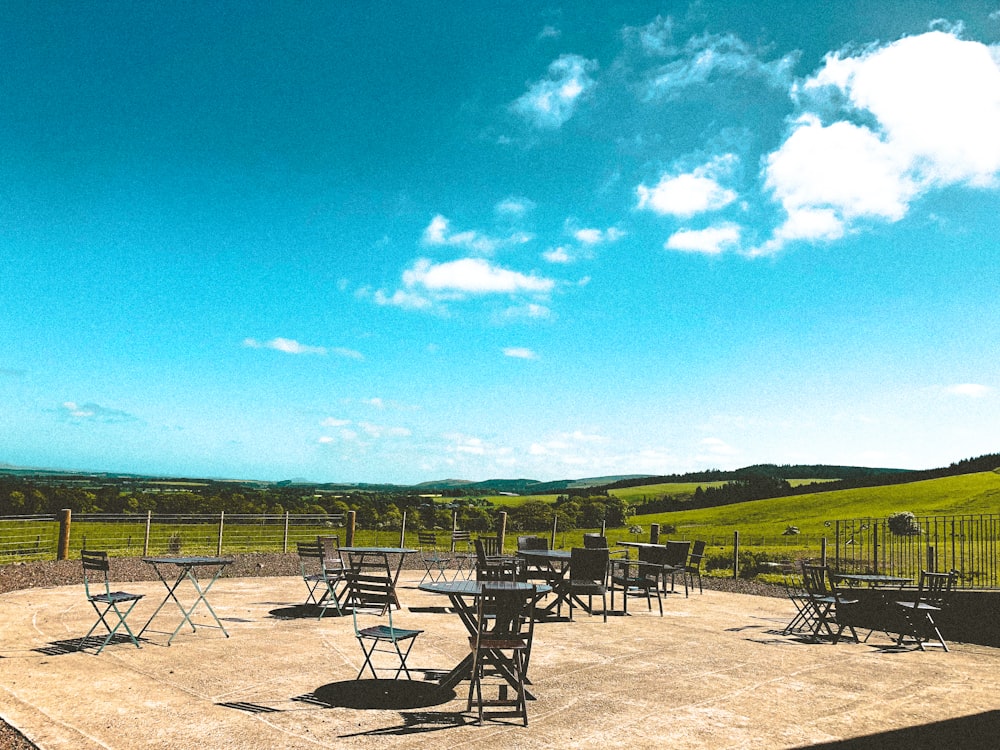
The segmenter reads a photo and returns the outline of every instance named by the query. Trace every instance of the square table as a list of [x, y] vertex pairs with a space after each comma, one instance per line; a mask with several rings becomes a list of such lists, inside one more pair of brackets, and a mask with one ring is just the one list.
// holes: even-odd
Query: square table
[[[190, 617], [199, 603], [203, 604], [215, 621], [217, 626], [203, 625], [201, 627], [218, 627], [228, 639], [229, 635], [209, 603], [207, 597], [208, 591], [226, 567], [233, 562], [233, 558], [201, 556], [174, 557], [143, 557], [142, 561], [152, 566], [158, 577], [167, 589], [167, 594], [139, 633], [139, 637], [146, 631], [168, 601], [172, 599], [182, 613], [182, 620], [171, 634], [166, 644], [171, 645], [173, 639], [186, 622], [195, 632], [196, 628]], [[185, 607], [177, 597], [177, 589], [185, 579], [191, 583], [197, 595], [190, 607]], [[164, 576], [163, 568], [176, 567], [177, 575], [172, 583]], [[204, 584], [198, 579], [197, 570], [201, 570], [211, 575]]]
[[[366, 546], [339, 547], [340, 552], [348, 554], [346, 601], [350, 602], [352, 597], [351, 584], [351, 578], [360, 574], [366, 569], [373, 569], [378, 571], [377, 576], [381, 578], [383, 570], [390, 589], [391, 601], [387, 604], [394, 604], [398, 610], [401, 605], [396, 591], [396, 587], [405, 556], [419, 551], [411, 548]], [[390, 554], [399, 556], [394, 571], [389, 558]]]

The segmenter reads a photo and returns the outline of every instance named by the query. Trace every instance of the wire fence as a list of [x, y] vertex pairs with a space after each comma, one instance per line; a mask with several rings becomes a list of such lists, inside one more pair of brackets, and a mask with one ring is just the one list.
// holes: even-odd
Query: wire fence
[[[0, 564], [77, 557], [81, 548], [103, 549], [116, 556], [173, 555], [212, 555], [295, 552], [297, 541], [314, 541], [317, 536], [336, 536], [342, 545], [419, 547], [417, 529], [407, 529], [405, 515], [402, 524], [392, 528], [359, 528], [354, 512], [345, 515], [309, 514], [76, 514], [57, 515], [0, 517]], [[821, 557], [837, 571], [883, 573], [917, 579], [921, 570], [959, 572], [959, 585], [968, 588], [1000, 588], [1000, 515], [914, 517], [904, 529], [893, 528], [887, 518], [862, 518], [831, 522], [833, 539], [803, 535], [767, 536], [710, 534], [698, 537], [707, 542], [706, 566], [717, 571], [730, 570], [733, 576], [765, 572], [780, 559], [786, 566], [806, 557]], [[580, 546], [584, 532], [606, 533], [612, 545], [621, 541], [666, 541], [651, 527], [647, 538], [641, 528], [559, 530], [555, 522], [546, 534], [553, 549]], [[488, 533], [499, 538], [503, 550], [507, 533], [504, 513], [495, 530]], [[451, 529], [438, 530], [441, 547], [448, 548]], [[510, 536], [525, 532], [511, 530]], [[758, 572], [748, 569], [759, 564]], [[513, 538], [505, 546], [514, 547]]]

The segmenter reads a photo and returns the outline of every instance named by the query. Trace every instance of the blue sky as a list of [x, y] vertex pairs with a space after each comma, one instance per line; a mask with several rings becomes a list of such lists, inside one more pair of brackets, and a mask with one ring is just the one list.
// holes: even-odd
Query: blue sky
[[763, 461], [927, 468], [999, 450], [1000, 398], [1000, 2], [704, 2], [493, 3], [5, 3], [0, 11], [0, 269], [0, 462], [29, 466], [214, 477], [410, 483], [442, 478], [561, 478], [733, 468]]

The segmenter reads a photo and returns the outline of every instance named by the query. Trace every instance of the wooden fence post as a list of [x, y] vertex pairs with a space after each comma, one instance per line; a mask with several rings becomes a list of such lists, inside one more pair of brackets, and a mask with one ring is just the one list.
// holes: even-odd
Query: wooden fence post
[[356, 511], [350, 510], [347, 513], [347, 523], [345, 535], [345, 546], [349, 547], [354, 546], [354, 541], [356, 521]]
[[553, 518], [553, 523], [552, 527], [551, 536], [550, 549], [555, 549], [557, 531], [558, 515], [554, 513]]
[[660, 524], [656, 523], [650, 523], [650, 544], [659, 544], [660, 528]]
[[283, 553], [288, 553], [289, 531], [289, 522], [290, 512], [286, 511], [284, 515], [283, 532]]
[[[825, 536], [821, 538], [821, 565], [825, 567], [828, 563], [827, 558], [827, 539]], [[839, 562], [838, 564], [838, 571], [839, 569]]]
[[937, 571], [936, 551], [934, 546], [929, 544], [927, 547], [926, 560], [927, 570], [933, 572]]
[[734, 533], [733, 550], [734, 548], [733, 559], [733, 579], [737, 579], [739, 571], [739, 532], [737, 529]]
[[498, 545], [498, 550], [499, 554], [502, 554], [504, 549], [507, 523], [507, 512], [501, 512], [499, 515], [499, 526], [497, 531]]
[[63, 560], [68, 559], [70, 538], [71, 516], [72, 514], [71, 509], [63, 509], [60, 514], [59, 522], [60, 526], [57, 551], [57, 560]]
[[143, 555], [146, 556], [149, 554], [149, 549], [151, 530], [151, 520], [152, 512], [151, 510], [147, 510], [144, 534]]
[[407, 514], [406, 510], [402, 510], [402, 514], [400, 535], [399, 548], [406, 548], [405, 540]]
[[217, 549], [217, 556], [221, 557], [222, 553], [223, 542], [224, 524], [224, 520], [225, 512], [220, 510]]

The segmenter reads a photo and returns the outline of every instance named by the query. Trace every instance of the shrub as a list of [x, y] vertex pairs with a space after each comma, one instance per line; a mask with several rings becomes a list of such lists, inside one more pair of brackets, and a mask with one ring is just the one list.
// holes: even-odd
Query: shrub
[[900, 512], [892, 514], [888, 517], [887, 522], [888, 527], [891, 533], [898, 536], [915, 536], [921, 534], [920, 526], [912, 512]]

